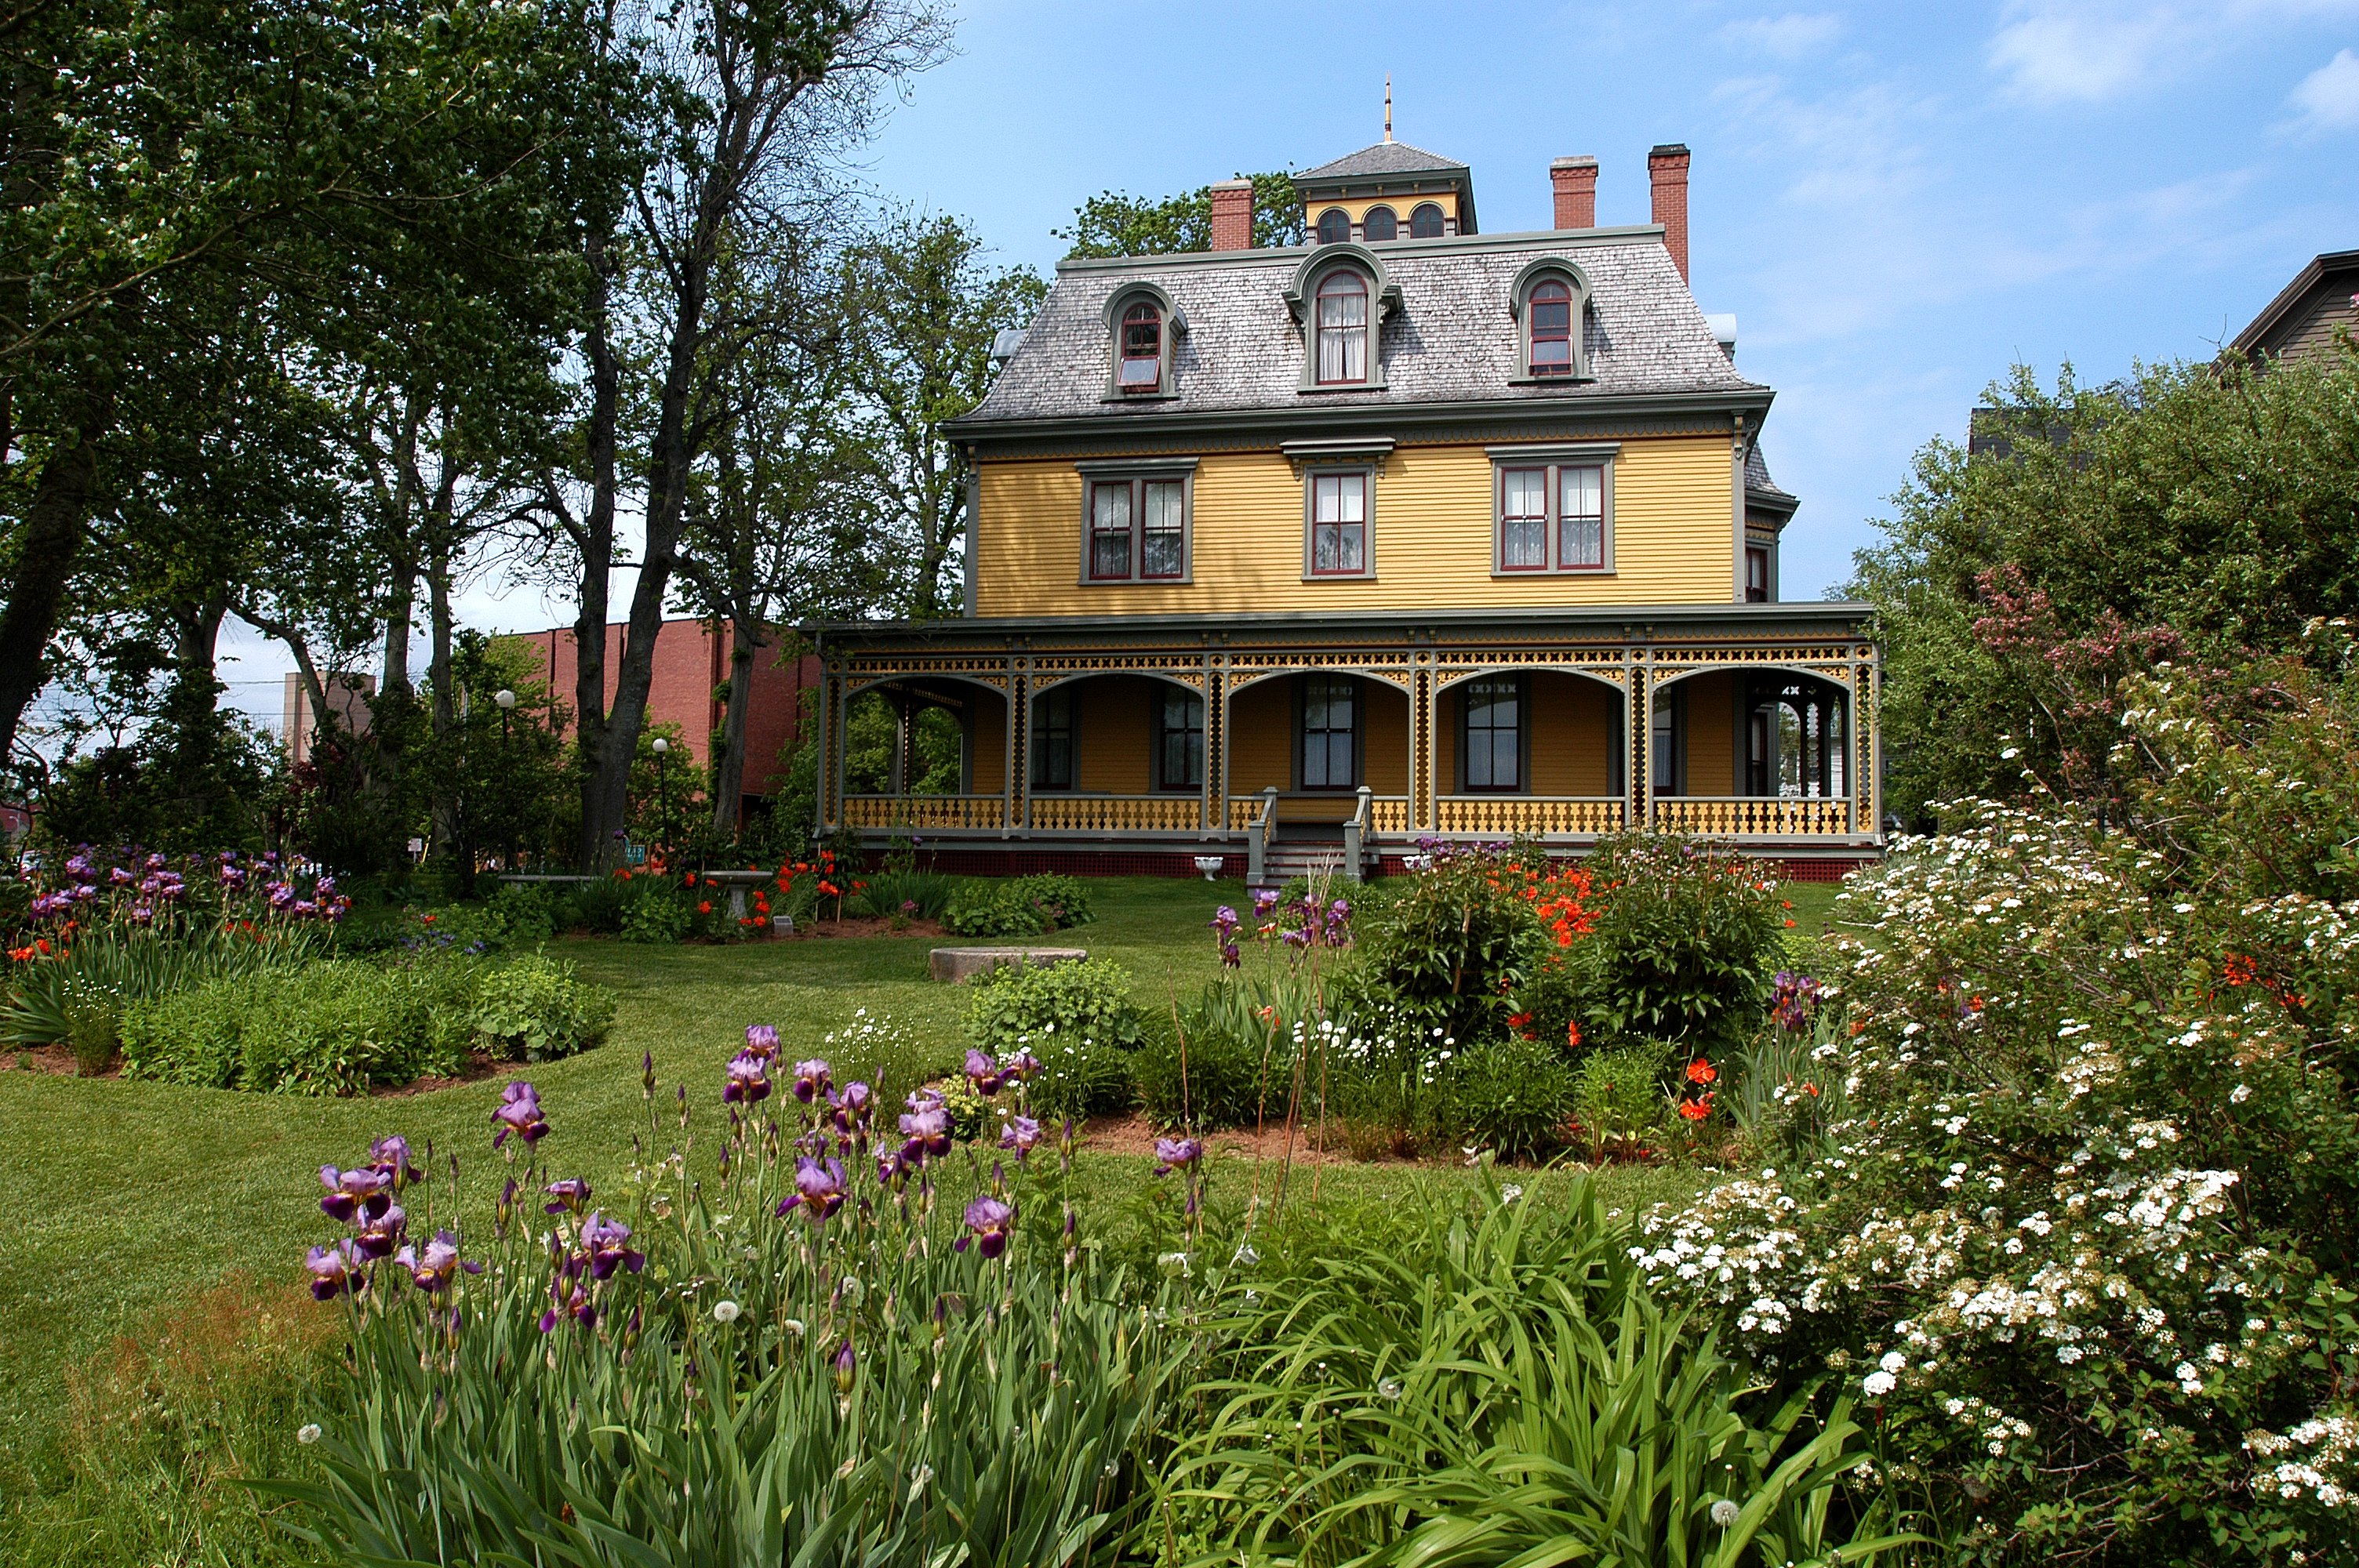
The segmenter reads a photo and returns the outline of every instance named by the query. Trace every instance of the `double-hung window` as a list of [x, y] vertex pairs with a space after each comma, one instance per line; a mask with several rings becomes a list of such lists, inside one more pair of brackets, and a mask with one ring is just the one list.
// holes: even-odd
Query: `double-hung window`
[[1310, 480], [1310, 525], [1308, 575], [1315, 577], [1364, 576], [1368, 572], [1368, 505], [1370, 473], [1364, 470], [1311, 473]]
[[1162, 313], [1156, 305], [1143, 300], [1127, 308], [1121, 326], [1117, 386], [1125, 394], [1159, 392], [1162, 384], [1163, 336]]
[[1572, 332], [1573, 297], [1568, 285], [1553, 280], [1540, 283], [1531, 290], [1527, 306], [1529, 336], [1528, 373], [1534, 377], [1563, 377], [1571, 375], [1574, 366]]
[[1364, 384], [1368, 379], [1369, 297], [1366, 280], [1349, 265], [1336, 267], [1319, 286], [1316, 297], [1316, 380], [1320, 386]]
[[1185, 580], [1188, 575], [1190, 481], [1186, 472], [1110, 473], [1091, 471], [1085, 467], [1083, 577], [1089, 582], [1169, 582]]
[[1523, 788], [1522, 766], [1525, 701], [1522, 678], [1512, 674], [1480, 677], [1466, 684], [1462, 699], [1464, 786], [1469, 791], [1515, 792]]
[[1612, 449], [1496, 449], [1496, 534], [1495, 572], [1503, 575], [1613, 571]]
[[1203, 780], [1203, 702], [1200, 696], [1169, 688], [1158, 695], [1157, 715], [1157, 761], [1158, 786], [1164, 790], [1201, 789]]
[[1300, 734], [1300, 786], [1305, 789], [1352, 789], [1357, 786], [1357, 684], [1353, 677], [1319, 674], [1303, 676]]

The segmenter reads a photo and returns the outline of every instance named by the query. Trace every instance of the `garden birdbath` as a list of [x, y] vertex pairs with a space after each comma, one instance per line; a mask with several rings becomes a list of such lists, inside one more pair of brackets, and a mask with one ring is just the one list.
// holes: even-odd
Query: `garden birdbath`
[[748, 889], [766, 886], [773, 879], [773, 873], [761, 871], [722, 871], [701, 872], [699, 879], [705, 883], [718, 884], [727, 889], [729, 913], [733, 920], [743, 920], [746, 913], [746, 893]]

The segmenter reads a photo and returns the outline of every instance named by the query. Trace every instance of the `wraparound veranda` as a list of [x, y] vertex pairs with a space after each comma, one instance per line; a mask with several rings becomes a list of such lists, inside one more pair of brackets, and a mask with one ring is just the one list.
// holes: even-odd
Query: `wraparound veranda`
[[[1234, 857], [1256, 869], [1288, 843], [1332, 846], [1348, 873], [1415, 853], [1421, 841], [1532, 838], [1571, 850], [1637, 825], [1712, 837], [1791, 860], [1858, 860], [1880, 847], [1875, 708], [1877, 655], [1866, 607], [1832, 602], [1524, 611], [1382, 611], [1348, 616], [1014, 618], [815, 627], [823, 669], [820, 715], [823, 827], [873, 837], [921, 834], [937, 851], [973, 851], [981, 860], [1037, 853]], [[853, 703], [884, 701], [897, 717], [898, 740], [886, 778], [849, 778], [845, 741]], [[915, 733], [929, 709], [948, 715], [961, 738], [956, 792], [913, 791]]]

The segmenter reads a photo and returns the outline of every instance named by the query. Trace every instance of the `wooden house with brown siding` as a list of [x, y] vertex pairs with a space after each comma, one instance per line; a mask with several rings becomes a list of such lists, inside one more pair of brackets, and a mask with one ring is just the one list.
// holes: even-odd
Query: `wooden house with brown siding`
[[[1773, 393], [1737, 373], [1731, 329], [1707, 321], [1687, 287], [1685, 147], [1653, 151], [1654, 223], [1598, 227], [1593, 159], [1557, 160], [1555, 230], [1483, 235], [1466, 168], [1389, 140], [1299, 177], [1310, 244], [1252, 249], [1249, 184], [1215, 186], [1212, 252], [1068, 262], [979, 407], [953, 424], [971, 467], [965, 617], [820, 628], [822, 827], [919, 834], [958, 864], [1182, 870], [1203, 856], [1259, 877], [1335, 856], [1350, 874], [1414, 853], [1421, 841], [1536, 836], [1570, 851], [1636, 824], [1701, 833], [1833, 871], [1876, 852], [1875, 644], [1867, 606], [1777, 600], [1778, 542], [1797, 503], [1771, 481], [1759, 444]], [[902, 743], [884, 787], [847, 788], [846, 740], [859, 702], [889, 704]], [[929, 709], [953, 716], [961, 743], [956, 788], [914, 789], [908, 737]]]

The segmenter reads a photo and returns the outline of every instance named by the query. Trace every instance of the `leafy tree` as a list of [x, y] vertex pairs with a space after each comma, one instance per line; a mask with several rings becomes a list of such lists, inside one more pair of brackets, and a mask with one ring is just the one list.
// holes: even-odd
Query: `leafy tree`
[[[1212, 196], [1209, 185], [1183, 194], [1159, 199], [1138, 198], [1108, 190], [1088, 200], [1077, 208], [1071, 227], [1051, 231], [1052, 236], [1069, 241], [1068, 258], [1096, 258], [1209, 251], [1212, 247]], [[1251, 175], [1254, 198], [1253, 244], [1262, 248], [1299, 245], [1307, 240], [1301, 197], [1290, 172]]]
[[1978, 453], [1939, 439], [1922, 449], [1877, 547], [1859, 553], [1847, 591], [1879, 607], [1885, 662], [1884, 718], [1892, 807], [1916, 822], [1930, 822], [1931, 802], [2019, 794], [2032, 781], [2072, 797], [2111, 803], [2122, 786], [2106, 759], [2119, 724], [2121, 682], [2164, 661], [2223, 667], [2294, 646], [2307, 620], [2359, 611], [2359, 352], [2346, 342], [2311, 360], [2256, 368], [2240, 362], [2144, 368], [2127, 384], [2085, 389], [2066, 368], [2050, 393], [2022, 368], [1991, 392]]
[[955, 611], [964, 596], [948, 575], [962, 554], [967, 534], [967, 469], [944, 424], [979, 404], [993, 374], [989, 353], [998, 331], [1030, 320], [1045, 294], [1045, 284], [1028, 268], [995, 270], [984, 264], [983, 243], [961, 220], [945, 215], [929, 220], [897, 219], [872, 241], [853, 247], [846, 263], [842, 309], [856, 325], [851, 374], [864, 427], [870, 492], [883, 546], [892, 557], [905, 562], [895, 611], [923, 620]]

